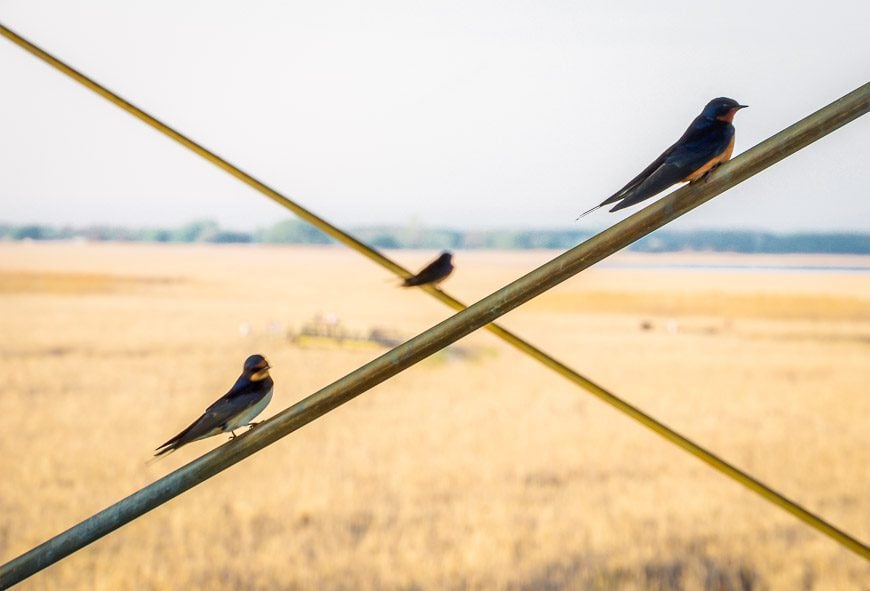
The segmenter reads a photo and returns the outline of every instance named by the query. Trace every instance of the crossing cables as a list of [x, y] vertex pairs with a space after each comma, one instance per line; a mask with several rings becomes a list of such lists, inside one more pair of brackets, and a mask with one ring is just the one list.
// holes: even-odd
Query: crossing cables
[[[147, 512], [330, 411], [470, 333], [484, 327], [604, 401], [731, 478], [868, 560], [870, 549], [861, 542], [648, 415], [512, 333], [492, 323], [497, 318], [628, 245], [858, 117], [870, 111], [870, 82], [755, 146], [716, 170], [705, 183], [688, 184], [467, 308], [463, 304], [437, 288], [425, 287], [426, 292], [460, 312], [279, 413], [253, 430], [213, 450], [0, 567], [0, 587], [16, 583]], [[0, 24], [0, 33], [13, 42], [298, 215], [327, 234], [403, 278], [412, 273], [271, 188], [34, 45]]]

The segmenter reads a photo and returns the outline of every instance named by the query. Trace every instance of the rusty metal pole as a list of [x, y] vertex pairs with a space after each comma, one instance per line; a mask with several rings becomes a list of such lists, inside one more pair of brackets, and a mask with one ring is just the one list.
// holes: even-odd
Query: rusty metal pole
[[[0, 587], [11, 586], [173, 498], [377, 385], [637, 240], [870, 110], [870, 82], [749, 150], [717, 170], [707, 181], [683, 187], [556, 258], [297, 403], [242, 436], [230, 441], [140, 490], [0, 567]], [[819, 525], [815, 516], [753, 479], [753, 489], [866, 559], [870, 559], [870, 550], [861, 542], [823, 522]], [[735, 468], [714, 457], [726, 470]], [[669, 437], [682, 437], [670, 431]]]

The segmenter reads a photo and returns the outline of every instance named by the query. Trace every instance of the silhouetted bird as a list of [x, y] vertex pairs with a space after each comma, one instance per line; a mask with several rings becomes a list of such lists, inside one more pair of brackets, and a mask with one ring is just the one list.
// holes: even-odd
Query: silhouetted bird
[[227, 432], [235, 436], [234, 430], [247, 425], [254, 425], [251, 421], [265, 409], [271, 399], [273, 391], [273, 381], [269, 374], [270, 366], [263, 356], [254, 354], [248, 357], [244, 364], [243, 372], [229, 391], [207, 408], [203, 415], [180, 433], [156, 449], [155, 457], [173, 451], [190, 442]]
[[443, 251], [437, 259], [432, 262], [415, 275], [405, 279], [402, 285], [403, 287], [418, 286], [429, 284], [437, 285], [451, 274], [454, 268], [452, 261], [453, 255], [447, 251]]
[[729, 98], [721, 97], [709, 102], [679, 140], [669, 148], [637, 176], [616, 193], [598, 205], [581, 214], [578, 219], [607, 204], [618, 202], [610, 211], [616, 211], [647, 199], [680, 182], [695, 182], [730, 158], [734, 145], [735, 130], [732, 121], [737, 110], [747, 107]]

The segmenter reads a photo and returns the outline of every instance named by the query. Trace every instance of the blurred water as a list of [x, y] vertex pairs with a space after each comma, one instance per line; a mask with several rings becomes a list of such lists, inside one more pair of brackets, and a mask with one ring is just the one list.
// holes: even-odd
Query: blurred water
[[611, 261], [605, 260], [598, 264], [604, 267], [618, 269], [675, 269], [693, 271], [732, 271], [765, 272], [807, 272], [870, 273], [870, 260], [866, 265], [854, 264], [806, 264], [784, 261], [780, 263], [752, 263], [748, 261], [744, 263], [686, 262], [673, 261], [651, 262], [639, 262]]

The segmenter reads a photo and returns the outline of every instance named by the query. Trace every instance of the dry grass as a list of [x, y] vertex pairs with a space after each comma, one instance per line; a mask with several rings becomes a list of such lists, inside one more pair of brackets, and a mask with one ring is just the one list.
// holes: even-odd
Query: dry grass
[[[868, 564], [483, 332], [461, 342], [478, 354], [466, 359], [442, 354], [407, 371], [250, 459], [28, 580], [21, 589], [637, 589], [860, 589], [870, 581]], [[267, 417], [369, 360], [378, 350], [293, 348], [282, 335], [320, 311], [337, 313], [351, 329], [381, 327], [412, 336], [450, 313], [420, 293], [401, 289], [367, 261], [342, 249], [134, 245], [0, 244], [0, 360], [5, 378], [0, 403], [7, 430], [0, 443], [0, 562], [17, 555], [224, 441], [224, 437], [198, 442], [149, 467], [150, 450], [186, 425], [231, 384], [248, 353], [263, 352], [273, 365], [277, 391]], [[504, 325], [863, 540], [870, 540], [870, 396], [870, 273], [766, 273], [594, 268], [504, 318]], [[458, 253], [458, 270], [445, 287], [470, 303], [550, 257], [552, 253]], [[395, 256], [413, 269], [425, 263], [432, 253], [400, 252]]]

